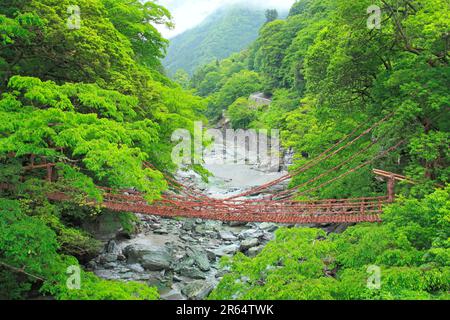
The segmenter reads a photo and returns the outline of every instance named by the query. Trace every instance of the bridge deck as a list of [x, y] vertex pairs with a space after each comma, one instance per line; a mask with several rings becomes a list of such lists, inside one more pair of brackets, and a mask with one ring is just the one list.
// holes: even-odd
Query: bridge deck
[[[169, 217], [176, 217], [197, 218], [213, 220], [241, 222], [268, 222], [294, 224], [325, 223], [348, 223], [371, 222], [380, 222], [383, 205], [387, 203], [387, 197], [347, 199], [333, 199], [317, 201], [291, 201], [247, 200], [235, 200], [231, 201], [214, 199], [172, 198], [166, 198], [149, 205], [139, 194], [133, 195], [116, 194], [106, 193], [101, 206], [110, 210], [120, 212], [128, 212]], [[50, 200], [63, 201], [70, 200], [65, 193], [55, 193], [49, 196]]]

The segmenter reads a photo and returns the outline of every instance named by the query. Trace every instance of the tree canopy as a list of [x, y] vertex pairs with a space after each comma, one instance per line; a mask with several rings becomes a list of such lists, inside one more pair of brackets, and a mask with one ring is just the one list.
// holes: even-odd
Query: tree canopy
[[[97, 299], [158, 298], [156, 290], [145, 285], [113, 283], [101, 280], [88, 273], [83, 274], [86, 286], [84, 291], [76, 293], [67, 291], [65, 284], [67, 266], [79, 264], [75, 258], [83, 259], [96, 252], [98, 244], [81, 227], [84, 222], [104, 212], [96, 208], [88, 208], [83, 205], [94, 200], [100, 206], [103, 192], [97, 187], [107, 187], [113, 190], [134, 189], [141, 191], [149, 202], [159, 198], [167, 186], [161, 171], [170, 172], [177, 169], [170, 159], [172, 145], [170, 138], [172, 131], [178, 128], [193, 129], [193, 122], [202, 118], [206, 103], [163, 75], [160, 59], [164, 56], [167, 44], [156, 28], [157, 24], [172, 25], [170, 13], [163, 7], [153, 2], [114, 0], [81, 0], [76, 2], [81, 14], [79, 28], [69, 28], [67, 22], [73, 12], [68, 9], [74, 1], [34, 0], [20, 1], [8, 0], [0, 3], [0, 161], [1, 165], [0, 184], [10, 187], [0, 190], [2, 217], [3, 229], [0, 244], [0, 270], [4, 276], [0, 277], [1, 298], [16, 298], [28, 292], [32, 284], [40, 284], [42, 293], [61, 299]], [[52, 204], [45, 196], [53, 190], [63, 190], [72, 196], [73, 204]], [[26, 170], [27, 165], [49, 163], [55, 165], [51, 184], [45, 180], [45, 170]], [[14, 252], [29, 252], [24, 246], [31, 241], [37, 250], [30, 256], [14, 257]], [[24, 265], [29, 273], [42, 276], [44, 283], [18, 272]], [[144, 167], [146, 161], [153, 163], [156, 169]], [[20, 232], [25, 224], [29, 230], [26, 234]], [[13, 214], [10, 220], [3, 214]], [[21, 237], [23, 241], [12, 242]], [[54, 265], [47, 267], [54, 260]]]

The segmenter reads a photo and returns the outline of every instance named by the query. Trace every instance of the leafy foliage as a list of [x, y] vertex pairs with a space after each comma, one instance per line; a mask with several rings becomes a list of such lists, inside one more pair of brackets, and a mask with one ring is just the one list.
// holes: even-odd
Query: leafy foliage
[[19, 202], [0, 198], [0, 275], [0, 298], [5, 299], [14, 299], [21, 298], [33, 285], [40, 284], [42, 294], [49, 294], [58, 299], [71, 299], [80, 300], [85, 299], [94, 300], [155, 299], [159, 297], [155, 288], [149, 288], [145, 284], [133, 283], [127, 284], [102, 280], [90, 273], [82, 272], [81, 276], [80, 289], [76, 290], [69, 289], [66, 284], [69, 276], [66, 269], [70, 266], [78, 267], [78, 262], [74, 258], [58, 254], [59, 245], [56, 235], [49, 227], [37, 218], [28, 216], [22, 212]]
[[[170, 12], [152, 1], [93, 0], [67, 1], [43, 0], [4, 0], [0, 5], [0, 176], [1, 191], [0, 223], [3, 227], [0, 238], [1, 280], [5, 286], [0, 295], [7, 298], [23, 298], [28, 290], [40, 288], [41, 292], [59, 299], [144, 299], [157, 298], [156, 290], [145, 285], [103, 281], [88, 273], [81, 273], [86, 286], [76, 292], [68, 291], [65, 284], [67, 265], [79, 265], [74, 257], [84, 260], [96, 254], [100, 245], [82, 228], [83, 223], [104, 213], [99, 207], [92, 207], [93, 200], [100, 205], [104, 197], [99, 186], [114, 190], [133, 189], [142, 191], [149, 202], [157, 199], [168, 186], [160, 171], [171, 171], [177, 169], [170, 159], [171, 147], [170, 135], [174, 128], [192, 129], [194, 121], [202, 120], [206, 102], [186, 91], [163, 75], [160, 60], [164, 54], [167, 43], [155, 28], [157, 24], [171, 25]], [[81, 8], [81, 28], [68, 29], [67, 21], [70, 17], [69, 6], [76, 4]], [[48, 194], [57, 190], [65, 192], [72, 201], [65, 203], [50, 203], [47, 199]], [[131, 215], [119, 214], [123, 227], [130, 232], [134, 221]], [[21, 273], [22, 268], [45, 279], [44, 283]], [[38, 167], [48, 163], [54, 165], [52, 174], [48, 177], [46, 170]], [[159, 169], [148, 169], [143, 165], [146, 160]], [[27, 242], [32, 243], [28, 254]], [[18, 200], [22, 205], [22, 210], [18, 209]]]
[[231, 121], [233, 129], [246, 129], [249, 125], [256, 117], [256, 112], [247, 98], [238, 98], [234, 103], [230, 105], [227, 111], [227, 114]]

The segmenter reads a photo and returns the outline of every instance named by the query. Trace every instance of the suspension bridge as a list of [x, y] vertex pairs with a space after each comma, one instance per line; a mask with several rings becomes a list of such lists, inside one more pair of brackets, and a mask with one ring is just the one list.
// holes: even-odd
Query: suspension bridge
[[[378, 197], [367, 197], [347, 199], [295, 200], [298, 196], [307, 195], [374, 163], [378, 159], [385, 157], [402, 145], [404, 141], [400, 142], [368, 159], [361, 160], [372, 146], [378, 143], [378, 139], [372, 139], [369, 145], [354, 152], [337, 165], [301, 184], [278, 193], [264, 194], [272, 187], [300, 175], [349, 148], [371, 132], [389, 118], [387, 117], [360, 133], [362, 126], [357, 128], [321, 154], [304, 165], [271, 182], [225, 199], [217, 199], [208, 197], [200, 192], [179, 182], [167, 175], [165, 176], [172, 190], [163, 195], [161, 199], [149, 204], [140, 192], [128, 190], [118, 192], [111, 189], [103, 188], [103, 200], [101, 204], [93, 202], [89, 205], [94, 205], [118, 212], [128, 212], [166, 217], [183, 217], [225, 221], [246, 222], [268, 222], [292, 224], [351, 223], [368, 222], [380, 222], [383, 206], [394, 201], [395, 194], [394, 189], [396, 181], [409, 181], [406, 177], [396, 174], [380, 170], [373, 170], [374, 174], [387, 180], [387, 195]], [[47, 179], [53, 182], [55, 175], [55, 163], [35, 164], [33, 158], [29, 166], [24, 167], [25, 170], [33, 170], [41, 168], [47, 168]], [[53, 201], [70, 201], [72, 197], [62, 192], [54, 192], [48, 195], [49, 199]], [[337, 172], [355, 161], [360, 164], [351, 168], [345, 169], [341, 173], [321, 183], [323, 178]], [[299, 190], [317, 182], [320, 183], [304, 191]], [[149, 163], [145, 163], [146, 167], [157, 170]]]

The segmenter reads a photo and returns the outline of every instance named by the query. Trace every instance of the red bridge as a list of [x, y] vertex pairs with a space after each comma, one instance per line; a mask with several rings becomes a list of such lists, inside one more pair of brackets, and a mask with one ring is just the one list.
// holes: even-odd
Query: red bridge
[[[394, 201], [394, 186], [396, 181], [408, 180], [406, 177], [381, 170], [374, 170], [375, 174], [388, 180], [387, 196], [349, 199], [334, 199], [301, 201], [295, 200], [296, 196], [307, 195], [314, 191], [334, 182], [371, 164], [376, 160], [384, 157], [404, 143], [403, 141], [379, 153], [374, 157], [363, 162], [359, 157], [364, 156], [367, 152], [378, 141], [373, 139], [369, 146], [362, 148], [348, 157], [338, 165], [305, 182], [300, 185], [275, 194], [263, 195], [269, 188], [297, 176], [354, 144], [363, 137], [369, 134], [376, 127], [387, 119], [387, 117], [354, 138], [351, 138], [359, 128], [345, 137], [320, 155], [299, 168], [276, 180], [227, 199], [217, 199], [209, 198], [197, 191], [184, 185], [168, 176], [166, 178], [172, 187], [172, 192], [164, 195], [161, 199], [149, 205], [141, 193], [133, 191], [125, 191], [115, 192], [110, 189], [102, 188], [104, 192], [102, 204], [91, 203], [92, 206], [98, 206], [119, 212], [129, 212], [167, 217], [180, 217], [197, 218], [226, 221], [253, 222], [269, 222], [295, 224], [322, 223], [342, 223], [379, 222], [384, 205]], [[359, 165], [345, 171], [341, 174], [300, 193], [300, 188], [307, 186], [351, 163], [353, 159], [358, 161]], [[35, 165], [33, 156], [30, 166], [24, 168], [28, 170], [47, 167], [47, 179], [51, 182], [54, 178], [54, 163]], [[70, 196], [61, 192], [49, 194], [49, 199], [55, 201], [71, 201]], [[145, 166], [155, 169], [152, 165], [147, 163]], [[253, 195], [258, 195], [258, 198], [248, 198]]]

